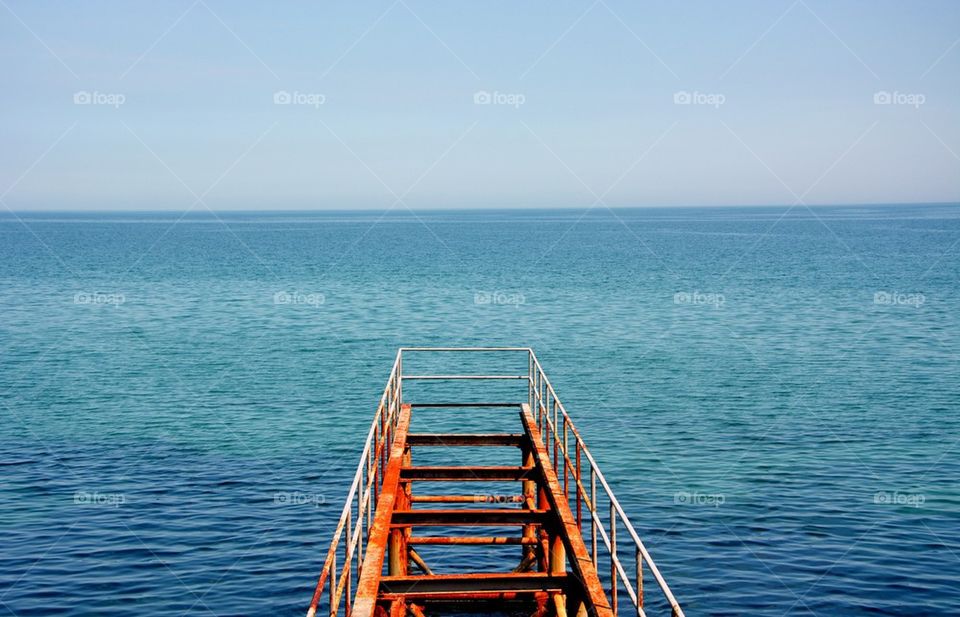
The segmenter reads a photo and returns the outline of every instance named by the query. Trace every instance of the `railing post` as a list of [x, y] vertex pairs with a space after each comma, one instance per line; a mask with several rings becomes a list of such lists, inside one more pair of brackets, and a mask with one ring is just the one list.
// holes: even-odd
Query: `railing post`
[[564, 417], [563, 424], [563, 441], [562, 450], [564, 455], [563, 459], [564, 467], [564, 483], [563, 487], [565, 496], [569, 499], [569, 462], [568, 439], [568, 422], [566, 417]]
[[352, 513], [348, 509], [345, 529], [346, 531], [344, 546], [344, 570], [346, 574], [345, 591], [345, 617], [350, 617], [351, 610], [352, 568], [352, 557], [351, 553], [352, 533]]
[[[537, 486], [535, 480], [525, 479], [522, 484], [522, 495], [524, 500], [523, 509], [535, 509], [537, 505]], [[535, 465], [534, 455], [530, 445], [527, 442], [522, 447], [522, 466], [532, 469]], [[523, 525], [522, 537], [532, 541], [536, 539], [536, 525]], [[536, 552], [536, 546], [532, 545], [524, 545], [522, 552], [523, 558], [522, 563], [532, 559]]]
[[338, 607], [336, 604], [336, 589], [338, 586], [338, 581], [336, 563], [336, 554], [334, 551], [332, 558], [328, 575], [329, 589], [330, 615], [332, 617], [336, 614]]
[[643, 604], [643, 561], [642, 554], [638, 546], [636, 552], [636, 573], [637, 585], [636, 590], [638, 615], [642, 614]]
[[611, 595], [613, 615], [616, 617], [618, 613], [618, 601], [617, 597], [618, 585], [618, 576], [616, 564], [618, 559], [617, 555], [616, 534], [616, 510], [612, 502], [610, 508], [610, 531], [609, 535], [610, 539], [611, 577]]
[[591, 509], [591, 531], [592, 559], [595, 567], [599, 569], [598, 558], [597, 525], [600, 524], [597, 502], [596, 481], [596, 473], [591, 465], [590, 471]]
[[582, 486], [581, 446], [579, 439], [575, 439], [576, 453], [576, 473], [575, 477], [576, 513], [578, 530], [582, 531], [582, 498], [581, 494]]
[[532, 410], [534, 409], [533, 398], [533, 381], [534, 369], [533, 354], [532, 349], [528, 351], [528, 378], [527, 382], [528, 386], [528, 407]]

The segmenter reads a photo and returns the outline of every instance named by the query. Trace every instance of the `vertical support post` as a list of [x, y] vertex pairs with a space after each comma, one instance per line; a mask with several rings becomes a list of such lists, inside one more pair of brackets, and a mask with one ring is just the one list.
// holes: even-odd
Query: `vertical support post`
[[348, 509], [345, 529], [346, 533], [344, 545], [344, 566], [346, 575], [345, 588], [345, 616], [350, 617], [351, 610], [353, 557], [350, 553], [350, 549], [352, 536], [352, 512]]
[[338, 578], [336, 575], [337, 571], [336, 564], [336, 552], [332, 556], [329, 574], [328, 573], [329, 589], [329, 601], [330, 605], [329, 610], [331, 616], [335, 615], [338, 609], [336, 602], [336, 591]]
[[402, 545], [403, 531], [399, 529], [390, 530], [389, 548], [389, 562], [388, 571], [390, 576], [400, 576], [404, 574], [404, 565], [402, 557]]
[[553, 447], [553, 466], [555, 471], [559, 471], [560, 468], [559, 463], [559, 428], [555, 420], [554, 424]]
[[638, 615], [642, 614], [643, 604], [643, 558], [639, 546], [636, 550], [636, 562], [637, 582], [636, 593], [638, 604], [637, 606], [638, 610]]
[[[524, 502], [523, 509], [531, 509], [536, 507], [537, 491], [536, 481], [532, 479], [524, 479], [522, 485], [522, 495]], [[534, 456], [530, 444], [525, 442], [522, 446], [522, 466], [529, 468], [533, 468], [535, 464]], [[525, 524], [522, 533], [523, 538], [532, 540], [536, 538], [536, 526], [532, 524]], [[523, 560], [526, 561], [532, 557], [536, 551], [535, 545], [524, 545], [523, 546]]]
[[[408, 565], [409, 557], [407, 549], [407, 538], [410, 531], [409, 528], [396, 528], [390, 530], [389, 543], [389, 558], [388, 571], [390, 576], [403, 576], [408, 574]], [[394, 508], [401, 510], [409, 509], [410, 482], [401, 482], [400, 489], [397, 493]], [[404, 466], [408, 466], [411, 458], [410, 447], [405, 447], [402, 457]]]
[[563, 422], [563, 443], [562, 450], [564, 455], [563, 459], [564, 479], [564, 485], [563, 485], [565, 497], [569, 498], [569, 462], [568, 439], [568, 422], [565, 416]]
[[[378, 501], [379, 490], [380, 464], [378, 452], [380, 435], [380, 427], [378, 422], [374, 429], [374, 439], [370, 445], [370, 449], [368, 453], [371, 468], [368, 473], [372, 474], [373, 479], [372, 486], [372, 505]], [[371, 523], [373, 519], [368, 519], [368, 528]], [[371, 512], [374, 509], [370, 508]]]
[[590, 472], [591, 508], [591, 530], [592, 560], [596, 568], [599, 568], [598, 559], [597, 526], [599, 524], [599, 515], [597, 502], [596, 481], [596, 473], [591, 464]]
[[581, 447], [579, 439], [575, 439], [576, 455], [576, 474], [575, 478], [576, 482], [575, 490], [576, 500], [576, 513], [578, 529], [582, 532], [582, 499], [581, 495], [582, 485]]
[[[540, 526], [540, 541], [541, 553], [538, 561], [539, 571], [544, 572], [552, 571], [552, 558], [550, 536], [546, 526]], [[537, 489], [537, 507], [541, 510], [546, 510], [550, 509], [550, 504], [544, 487], [538, 484]]]
[[[409, 540], [412, 534], [412, 527], [407, 526], [402, 531], [402, 538], [401, 557], [403, 561], [403, 574], [409, 573], [409, 562], [410, 558], [409, 549]], [[412, 502], [412, 482], [406, 482], [403, 488], [401, 499], [403, 509], [410, 509]], [[412, 466], [412, 450], [411, 446], [407, 445], [404, 450], [403, 463], [404, 468]]]
[[534, 372], [533, 353], [532, 349], [528, 351], [528, 403], [529, 409], [534, 409], [533, 400], [533, 378]]
[[549, 571], [551, 575], [562, 575], [566, 573], [566, 553], [562, 538], [562, 534], [553, 528], [550, 532], [550, 548]]
[[618, 613], [618, 601], [617, 597], [618, 585], [618, 575], [616, 566], [617, 560], [616, 527], [616, 510], [612, 502], [610, 508], [610, 531], [609, 535], [610, 539], [611, 578], [611, 594], [613, 615], [616, 617]]

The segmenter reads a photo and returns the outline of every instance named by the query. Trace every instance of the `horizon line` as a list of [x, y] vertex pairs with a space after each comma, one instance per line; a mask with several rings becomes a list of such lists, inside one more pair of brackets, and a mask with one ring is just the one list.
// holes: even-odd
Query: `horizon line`
[[68, 209], [40, 208], [21, 210], [6, 208], [0, 215], [12, 215], [45, 213], [56, 214], [108, 214], [131, 213], [153, 213], [158, 214], [181, 213], [185, 216], [218, 214], [247, 213], [378, 213], [390, 214], [394, 210], [397, 214], [428, 212], [512, 212], [562, 210], [567, 211], [614, 210], [728, 209], [751, 208], [810, 208], [928, 206], [960, 206], [960, 200], [954, 201], [894, 202], [865, 202], [802, 204], [777, 203], [765, 204], [722, 204], [700, 205], [693, 204], [671, 205], [613, 206], [506, 206], [397, 208], [392, 206], [387, 208], [368, 207], [346, 208], [322, 208], [312, 207], [273, 209], [253, 208], [225, 209], [209, 208], [201, 210], [191, 208], [186, 211], [174, 208], [146, 209], [86, 209]]

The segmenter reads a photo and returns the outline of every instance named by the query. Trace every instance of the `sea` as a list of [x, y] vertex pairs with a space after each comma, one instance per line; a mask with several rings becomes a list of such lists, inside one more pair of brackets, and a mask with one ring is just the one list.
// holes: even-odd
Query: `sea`
[[[411, 211], [209, 212], [0, 212], [0, 615], [302, 615], [307, 608], [366, 435], [397, 350], [405, 346], [515, 346], [532, 348], [632, 522], [687, 615], [960, 615], [960, 204], [906, 204], [809, 207], [809, 206]], [[463, 426], [493, 410], [430, 411]], [[476, 552], [472, 568], [504, 568], [504, 560]], [[482, 419], [517, 424], [513, 414]], [[648, 578], [646, 593], [655, 607], [656, 588]]]

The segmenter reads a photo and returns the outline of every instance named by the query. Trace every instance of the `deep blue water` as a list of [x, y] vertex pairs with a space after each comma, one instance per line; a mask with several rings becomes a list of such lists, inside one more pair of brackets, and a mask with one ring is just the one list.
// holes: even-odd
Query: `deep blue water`
[[[302, 614], [310, 596], [365, 432], [397, 348], [402, 345], [516, 345], [533, 347], [682, 604], [692, 615], [911, 615], [960, 613], [960, 206], [897, 206], [493, 212], [210, 214], [4, 214], [0, 224], [0, 615]], [[484, 292], [509, 303], [475, 303]], [[297, 503], [278, 503], [277, 494], [298, 494]]]

